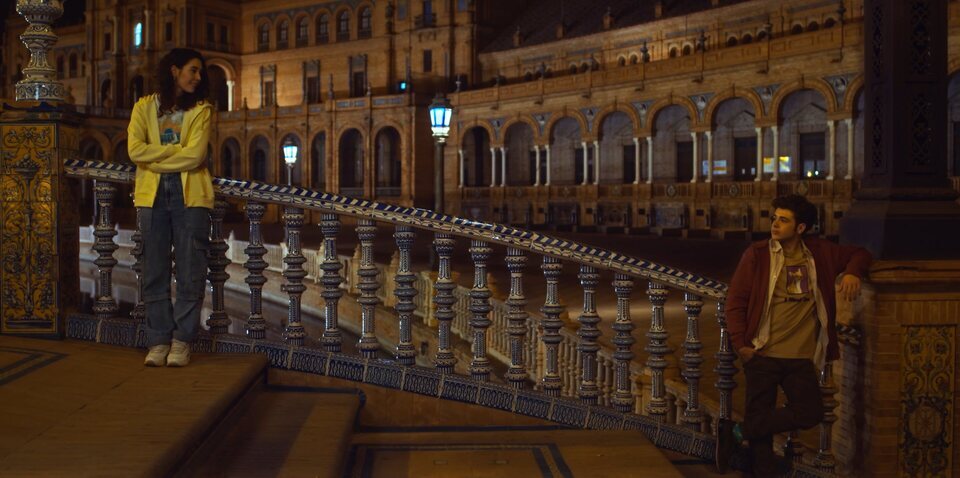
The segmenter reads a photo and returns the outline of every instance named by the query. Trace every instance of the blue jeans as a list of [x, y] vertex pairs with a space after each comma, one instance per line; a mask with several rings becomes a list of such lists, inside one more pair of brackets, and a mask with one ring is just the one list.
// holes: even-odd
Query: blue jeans
[[[207, 255], [209, 247], [210, 222], [208, 209], [199, 207], [185, 207], [182, 185], [179, 173], [163, 173], [161, 177], [153, 207], [140, 209], [140, 229], [143, 239], [143, 289], [146, 318], [146, 342], [148, 347], [170, 343], [172, 338], [188, 343], [194, 340], [198, 332], [207, 276]], [[176, 274], [177, 292], [175, 304], [171, 302], [171, 246], [176, 254]]]

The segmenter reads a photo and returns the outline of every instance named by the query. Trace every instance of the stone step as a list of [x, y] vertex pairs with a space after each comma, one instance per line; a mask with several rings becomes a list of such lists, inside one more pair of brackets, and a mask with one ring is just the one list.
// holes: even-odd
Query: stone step
[[237, 407], [218, 429], [176, 475], [184, 477], [274, 477], [291, 476], [333, 477], [341, 475], [357, 415], [362, 403], [361, 395], [354, 389], [288, 387], [268, 385], [259, 390]]

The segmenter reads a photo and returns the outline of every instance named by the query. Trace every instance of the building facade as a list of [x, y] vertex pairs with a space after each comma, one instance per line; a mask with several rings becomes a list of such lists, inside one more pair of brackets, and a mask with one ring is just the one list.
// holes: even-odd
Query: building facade
[[[278, 183], [288, 180], [280, 148], [296, 143], [302, 152], [289, 180], [311, 188], [427, 208], [433, 204], [434, 151], [426, 107], [436, 93], [447, 94], [455, 110], [444, 159], [445, 211], [473, 218], [527, 226], [582, 230], [679, 232], [724, 235], [766, 231], [770, 198], [789, 192], [805, 194], [820, 207], [819, 231], [832, 236], [856, 191], [863, 166], [863, 1], [723, 0], [632, 2], [517, 0], [508, 8], [501, 2], [476, 0], [376, 1], [144, 1], [88, 0], [82, 23], [62, 28], [53, 58], [79, 109], [89, 114], [79, 155], [126, 162], [126, 118], [135, 99], [153, 89], [155, 64], [167, 49], [183, 45], [201, 50], [208, 60], [211, 93], [218, 111], [209, 151], [215, 174]], [[4, 77], [15, 79], [28, 54], [16, 38], [26, 25], [18, 16], [9, 14], [3, 36]], [[951, 147], [960, 134], [960, 80], [950, 82], [950, 174], [960, 170], [960, 148]], [[950, 75], [960, 69], [960, 3], [950, 1]], [[3, 84], [2, 97], [12, 97], [11, 81]]]

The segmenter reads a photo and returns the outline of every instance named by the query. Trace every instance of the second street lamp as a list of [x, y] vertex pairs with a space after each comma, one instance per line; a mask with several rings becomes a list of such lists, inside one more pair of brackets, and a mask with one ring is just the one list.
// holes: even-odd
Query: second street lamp
[[445, 142], [449, 133], [452, 108], [446, 98], [438, 93], [433, 102], [429, 108], [432, 132], [436, 142], [435, 156], [434, 160], [435, 166], [435, 180], [434, 187], [435, 199], [434, 210], [439, 213], [443, 213], [444, 205], [444, 171], [443, 158]]
[[284, 157], [288, 170], [288, 185], [292, 185], [292, 176], [293, 168], [298, 159], [298, 145], [291, 140], [287, 140], [282, 148]]

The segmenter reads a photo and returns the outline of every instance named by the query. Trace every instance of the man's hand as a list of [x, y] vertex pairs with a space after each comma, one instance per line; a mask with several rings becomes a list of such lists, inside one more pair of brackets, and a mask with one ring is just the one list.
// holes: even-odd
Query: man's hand
[[847, 301], [852, 301], [857, 298], [860, 292], [861, 282], [860, 278], [851, 274], [844, 274], [837, 289], [839, 297]]
[[738, 354], [742, 362], [745, 364], [751, 361], [757, 353], [755, 348], [750, 347], [742, 347], [738, 350]]

